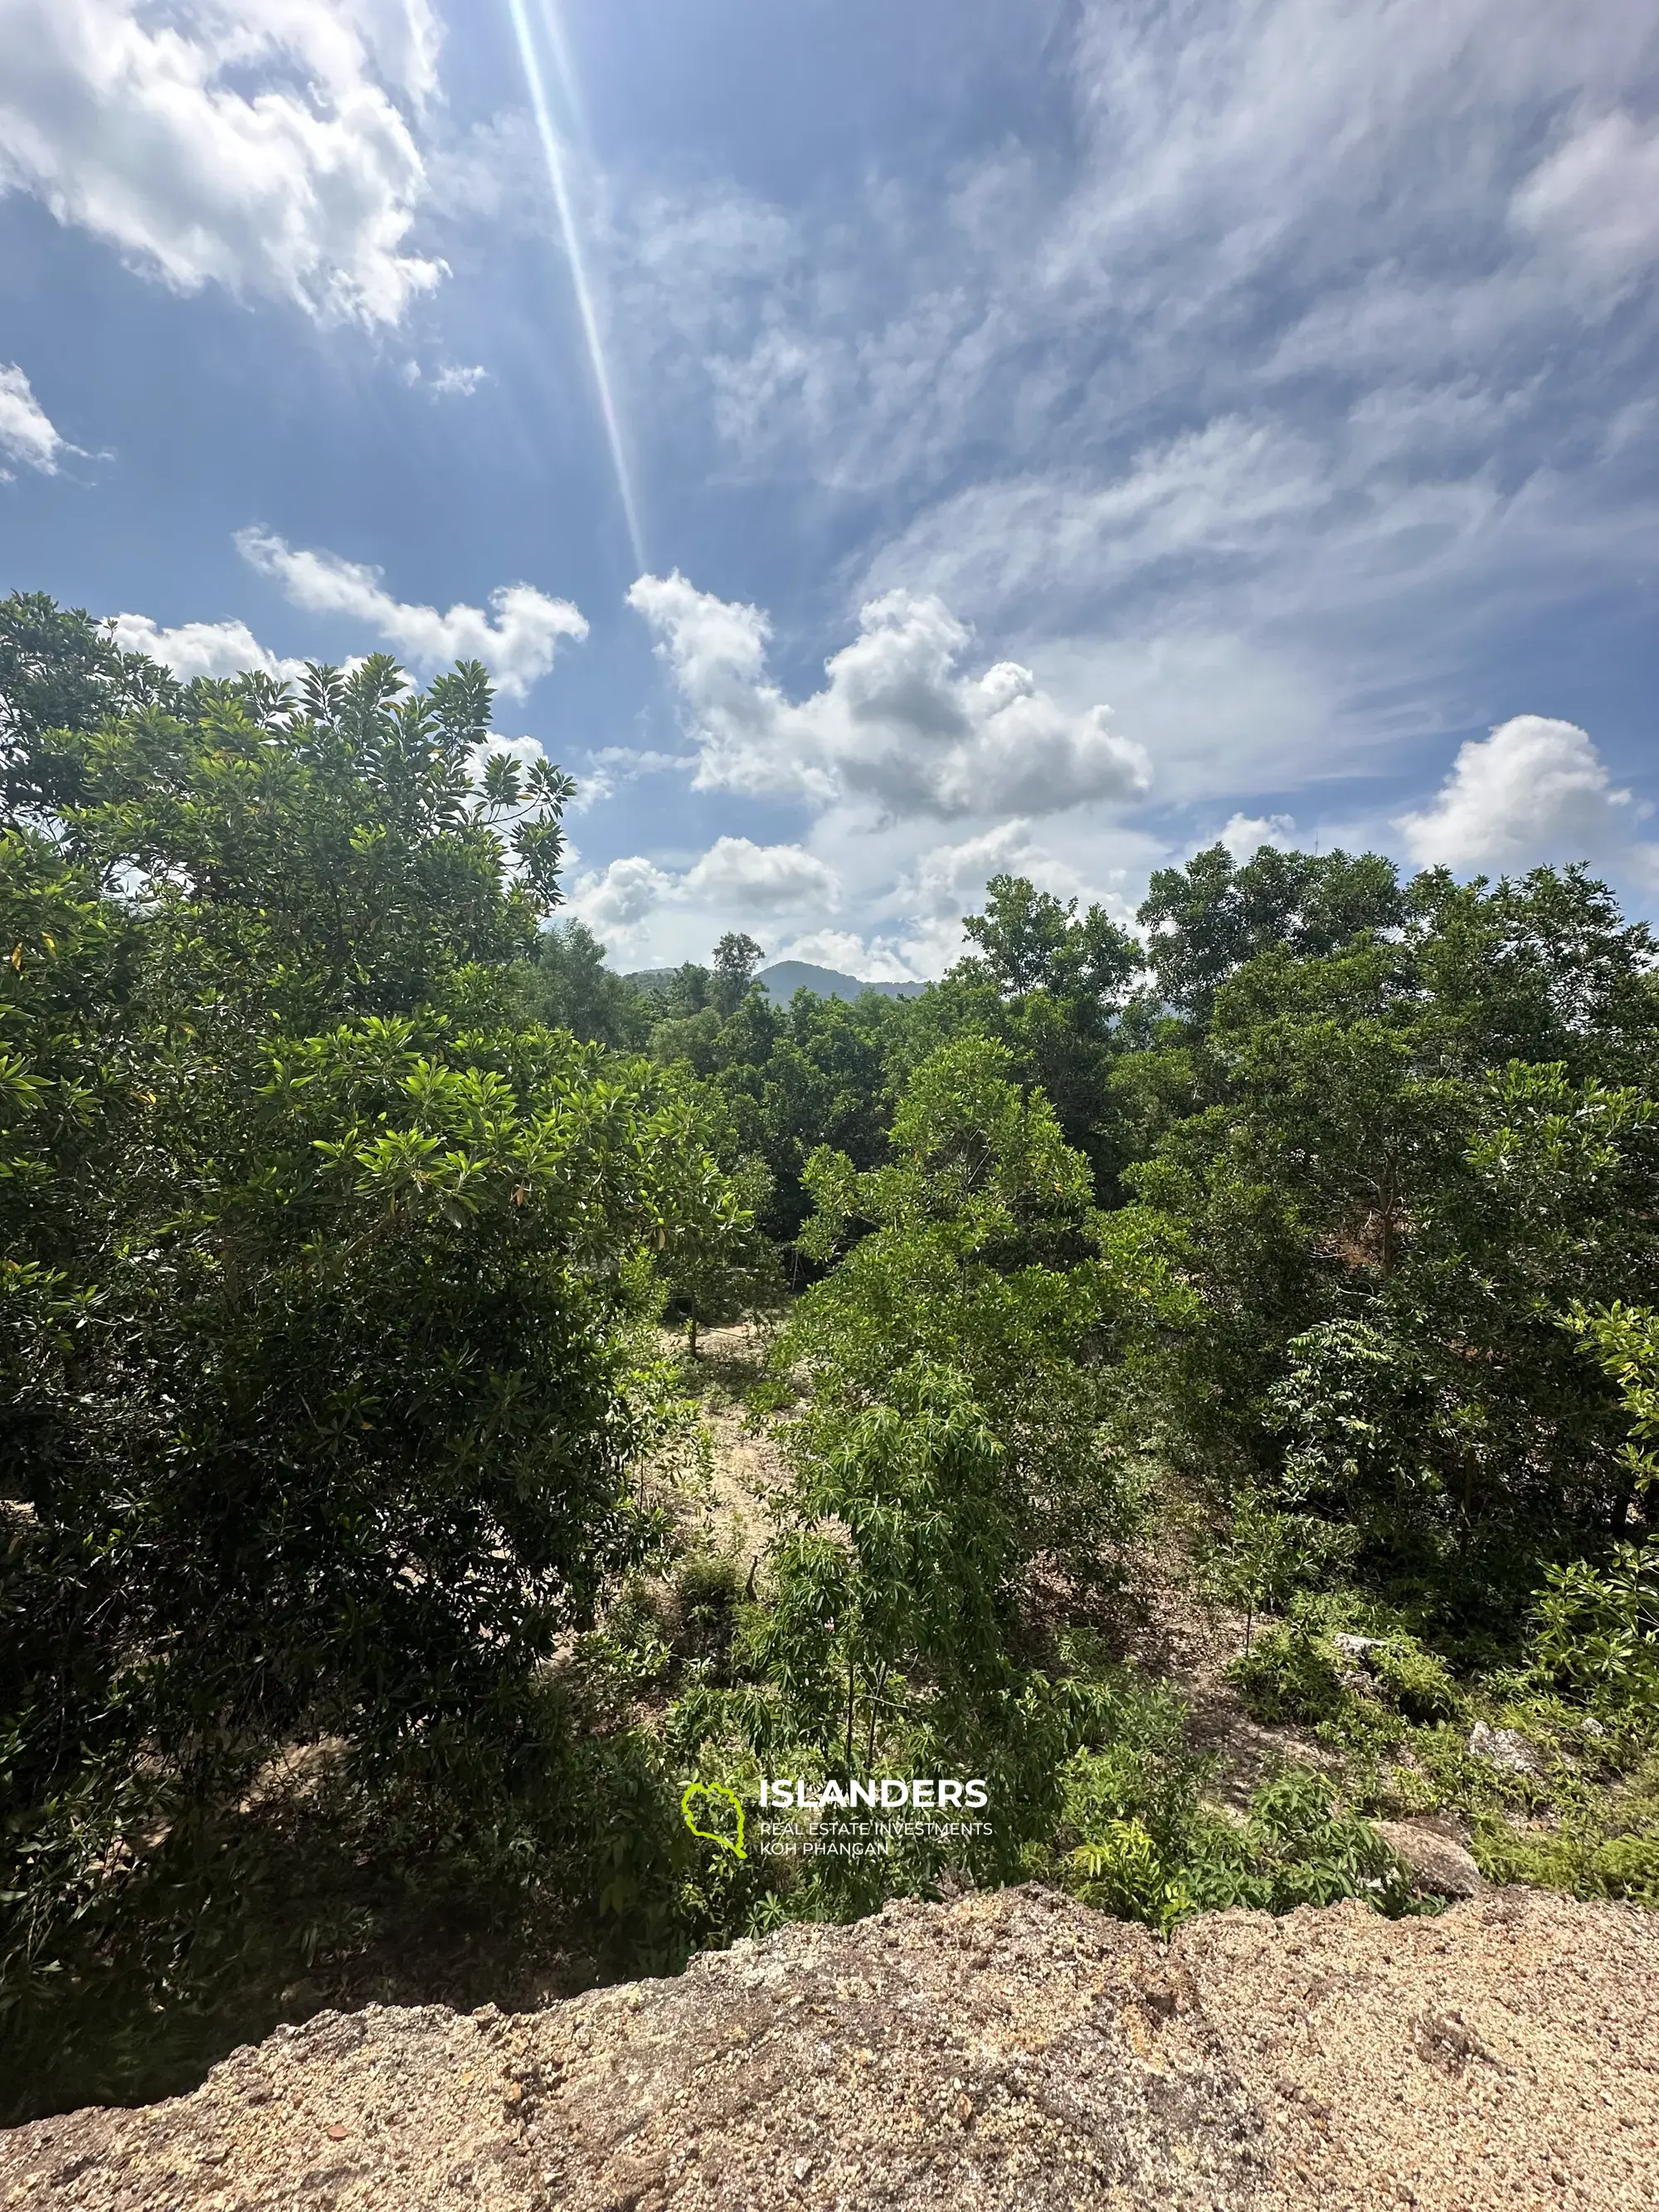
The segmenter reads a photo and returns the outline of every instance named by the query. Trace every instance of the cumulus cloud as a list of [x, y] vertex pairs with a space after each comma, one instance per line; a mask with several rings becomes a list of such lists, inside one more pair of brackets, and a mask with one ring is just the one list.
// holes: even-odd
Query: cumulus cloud
[[[13, 460], [49, 475], [56, 473], [60, 453], [70, 450], [34, 397], [27, 374], [16, 364], [0, 364], [0, 463]], [[9, 479], [12, 472], [0, 465], [0, 478]]]
[[1017, 817], [980, 836], [957, 843], [937, 846], [924, 853], [909, 875], [901, 881], [890, 902], [894, 908], [921, 918], [957, 920], [980, 904], [987, 884], [992, 876], [1006, 873], [1026, 877], [1040, 889], [1061, 896], [1076, 896], [1083, 887], [1075, 872], [1034, 843], [1029, 821]]
[[522, 583], [500, 587], [489, 595], [489, 611], [459, 602], [443, 612], [431, 606], [398, 602], [383, 588], [380, 570], [319, 550], [292, 549], [280, 538], [250, 527], [237, 533], [236, 546], [252, 567], [279, 580], [290, 603], [313, 612], [347, 617], [367, 625], [416, 665], [434, 669], [461, 658], [478, 658], [504, 696], [520, 697], [551, 668], [562, 640], [586, 638], [589, 624], [574, 605]]
[[913, 981], [920, 979], [890, 942], [878, 936], [868, 940], [851, 932], [825, 929], [806, 933], [780, 945], [773, 957], [775, 961], [795, 960], [830, 969], [864, 981]]
[[1571, 722], [1523, 714], [1497, 726], [1486, 739], [1466, 742], [1432, 805], [1397, 820], [1414, 860], [1464, 872], [1509, 870], [1546, 861], [1630, 865], [1659, 881], [1659, 847], [1637, 845], [1631, 832], [1638, 811], [1629, 791], [1613, 788], [1607, 769], [1586, 731]]
[[1237, 811], [1222, 828], [1216, 841], [1224, 846], [1235, 862], [1243, 866], [1264, 845], [1288, 846], [1297, 830], [1293, 817], [1282, 814], [1255, 817]]
[[758, 915], [809, 908], [833, 910], [840, 902], [840, 882], [833, 869], [795, 843], [760, 847], [744, 836], [722, 836], [687, 872], [683, 880], [685, 893], [697, 900]]
[[746, 927], [785, 915], [802, 919], [836, 910], [842, 890], [836, 871], [797, 844], [757, 845], [747, 838], [726, 836], [683, 869], [665, 869], [642, 855], [623, 857], [577, 878], [570, 893], [571, 910], [627, 957], [639, 953], [652, 941], [652, 923], [665, 908], [673, 909], [678, 935], [695, 919], [711, 941], [728, 927]]
[[641, 855], [612, 860], [605, 868], [576, 877], [568, 899], [572, 912], [603, 937], [620, 939], [630, 947], [640, 934], [641, 927], [665, 900], [672, 898], [678, 888], [678, 879]]
[[112, 637], [123, 651], [141, 653], [168, 667], [183, 682], [199, 677], [222, 678], [256, 670], [282, 680], [295, 681], [305, 672], [303, 661], [281, 659], [262, 646], [245, 623], [233, 619], [216, 623], [195, 622], [165, 629], [148, 616], [123, 611], [112, 619]]
[[825, 662], [826, 685], [804, 702], [792, 703], [766, 671], [767, 618], [760, 610], [699, 592], [677, 571], [671, 577], [641, 576], [629, 591], [629, 603], [647, 620], [674, 679], [690, 732], [699, 749], [696, 786], [765, 795], [868, 802], [887, 816], [957, 815], [975, 811], [1052, 812], [1090, 799], [1139, 798], [1150, 784], [1146, 753], [1112, 729], [1106, 707], [1071, 713], [1039, 688], [1030, 669], [1007, 660], [972, 677], [959, 669], [970, 635], [939, 599], [892, 589], [861, 608], [859, 636]]
[[185, 293], [211, 283], [288, 299], [319, 320], [390, 325], [442, 277], [442, 264], [410, 250], [410, 234], [427, 185], [415, 121], [434, 90], [440, 25], [428, 0], [179, 0], [163, 11], [136, 0], [0, 0], [0, 186], [32, 192], [58, 218], [107, 240], [142, 270]]

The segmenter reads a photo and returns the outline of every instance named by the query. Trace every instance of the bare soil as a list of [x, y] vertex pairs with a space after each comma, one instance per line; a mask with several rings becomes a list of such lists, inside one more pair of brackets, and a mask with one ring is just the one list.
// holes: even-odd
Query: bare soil
[[1284, 1918], [1232, 1912], [1189, 1923], [1170, 1945], [1050, 1892], [1030, 1888], [972, 1896], [948, 1907], [902, 1902], [851, 1928], [804, 1925], [696, 1960], [681, 1978], [594, 1991], [527, 2015], [384, 2008], [325, 2015], [231, 2056], [193, 2095], [138, 2111], [78, 2112], [0, 2136], [0, 2205], [123, 2212], [269, 2212], [292, 2206], [399, 2212], [466, 2205], [484, 2212], [737, 2212], [769, 2203], [842, 2212], [938, 2206], [1128, 2212], [1367, 2212], [1397, 2203], [1431, 2212], [1650, 2212], [1659, 2191], [1659, 1916], [1535, 1892], [1501, 1893], [1426, 1921], [1385, 1922], [1356, 1902]]

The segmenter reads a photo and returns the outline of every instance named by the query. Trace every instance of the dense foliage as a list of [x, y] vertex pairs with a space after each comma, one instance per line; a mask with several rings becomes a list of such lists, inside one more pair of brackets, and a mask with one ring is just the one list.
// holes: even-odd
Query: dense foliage
[[[999, 876], [951, 972], [915, 999], [771, 1000], [753, 939], [629, 982], [580, 922], [557, 917], [565, 777], [490, 751], [489, 683], [470, 665], [417, 690], [389, 662], [184, 686], [49, 599], [0, 602], [0, 2017], [17, 2110], [183, 2080], [204, 2051], [331, 1994], [474, 1989], [536, 1930], [586, 1945], [589, 1967], [674, 1965], [692, 1944], [954, 1882], [1038, 1875], [1163, 1929], [1205, 1905], [1418, 1900], [1367, 1814], [1455, 1808], [1492, 1871], [1659, 1903], [1659, 1571], [1651, 1514], [1659, 1437], [1659, 998], [1654, 939], [1580, 868], [1465, 884], [1369, 855], [1206, 852], [1154, 876], [1135, 927]], [[686, 1829], [679, 1794], [940, 1771], [982, 1777], [994, 1817], [852, 1861], [732, 1850]], [[1232, 1685], [1260, 1723], [1323, 1746], [1326, 1772], [1290, 1763], [1229, 1820], [1179, 1698], [1124, 1659], [1176, 1554], [1198, 1596], [1239, 1630]], [[698, 1407], [778, 1446], [785, 1479], [739, 1510], [717, 1495]], [[758, 1316], [773, 1346], [765, 1372], [723, 1369], [714, 1328]], [[430, 1951], [450, 1963], [426, 1984], [385, 1962]]]
[[[555, 898], [564, 778], [484, 751], [490, 697], [482, 669], [465, 665], [420, 693], [380, 659], [345, 677], [316, 668], [296, 700], [258, 681], [179, 689], [159, 676], [135, 712], [123, 668], [52, 695], [82, 726], [44, 731], [14, 710], [12, 818], [0, 842], [5, 971], [0, 1184], [0, 1436], [9, 1514], [0, 1589], [0, 1740], [10, 1917], [0, 2018], [72, 2060], [112, 1976], [141, 2008], [189, 1969], [174, 1955], [183, 1900], [224, 1882], [260, 1772], [297, 1746], [337, 1741], [354, 1783], [420, 1799], [441, 1833], [446, 1801], [511, 1790], [549, 1749], [535, 1670], [647, 1539], [629, 1475], [648, 1419], [633, 1344], [657, 1261], [728, 1238], [742, 1224], [736, 1196], [701, 1142], [696, 1103], [672, 1077], [522, 1022], [516, 976]], [[118, 1904], [135, 1885], [179, 1894], [154, 1956], [135, 1960], [119, 1939]]]

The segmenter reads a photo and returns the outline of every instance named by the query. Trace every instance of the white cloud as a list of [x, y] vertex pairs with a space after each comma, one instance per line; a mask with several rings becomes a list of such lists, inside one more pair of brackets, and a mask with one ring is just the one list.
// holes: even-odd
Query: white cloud
[[878, 936], [869, 940], [848, 931], [820, 930], [805, 933], [781, 945], [768, 963], [794, 960], [829, 968], [865, 981], [904, 981], [919, 980], [916, 974], [889, 941]]
[[1271, 424], [1230, 416], [1134, 453], [1121, 472], [1091, 487], [1073, 468], [978, 483], [921, 512], [899, 538], [884, 549], [872, 566], [872, 580], [878, 585], [921, 574], [933, 588], [977, 610], [1040, 597], [1086, 582], [1090, 591], [1121, 585], [1163, 565], [1200, 557], [1210, 568], [1273, 552], [1292, 535], [1300, 540], [1310, 520], [1334, 496], [1320, 451], [1306, 436]]
[[960, 843], [939, 846], [923, 853], [911, 873], [899, 884], [890, 902], [894, 908], [922, 918], [956, 921], [978, 906], [990, 877], [1004, 873], [1026, 877], [1041, 890], [1065, 896], [1078, 896], [1083, 885], [1074, 871], [1034, 843], [1028, 820], [1018, 817]]
[[696, 860], [682, 869], [665, 869], [642, 855], [623, 857], [576, 878], [570, 892], [570, 909], [605, 940], [618, 957], [641, 957], [657, 940], [653, 924], [671, 908], [675, 939], [699, 933], [711, 943], [727, 928], [756, 927], [764, 918], [787, 915], [802, 920], [836, 908], [842, 885], [834, 870], [798, 845], [760, 846], [744, 837], [724, 836]]
[[[1493, 660], [1576, 580], [1630, 629], [1659, 513], [1647, 445], [1613, 434], [1648, 396], [1659, 328], [1659, 152], [1652, 14], [1611, 0], [1208, 0], [1188, 9], [1073, 0], [1038, 76], [1071, 109], [1058, 142], [1010, 130], [992, 149], [921, 167], [898, 155], [858, 189], [767, 206], [735, 184], [639, 197], [612, 224], [622, 323], [663, 440], [806, 510], [823, 485], [878, 488], [874, 538], [842, 552], [849, 596], [933, 592], [1073, 710], [1103, 696], [1157, 762], [1158, 800], [1199, 800], [1211, 819], [1363, 765], [1394, 773], [1393, 744], [1474, 720]], [[705, 782], [805, 797], [854, 795], [838, 768], [766, 684], [760, 619], [729, 679], [733, 727], [696, 708]], [[1003, 42], [977, 27], [963, 42], [982, 60]]]
[[1235, 862], [1243, 866], [1264, 845], [1271, 844], [1285, 848], [1295, 836], [1296, 826], [1292, 817], [1280, 813], [1267, 817], [1250, 817], [1237, 811], [1222, 828], [1216, 841], [1224, 846]]
[[1643, 125], [1622, 108], [1610, 112], [1581, 118], [1574, 132], [1535, 169], [1515, 195], [1510, 211], [1515, 226], [1562, 260], [1581, 290], [1615, 297], [1659, 258], [1659, 121]]
[[568, 903], [573, 913], [605, 939], [620, 940], [624, 951], [633, 949], [642, 938], [641, 927], [665, 901], [672, 898], [678, 888], [677, 878], [640, 855], [613, 860], [603, 869], [576, 877], [571, 888]]
[[410, 250], [410, 234], [427, 184], [413, 120], [434, 91], [439, 22], [428, 0], [179, 0], [162, 11], [139, 0], [0, 0], [0, 185], [38, 196], [58, 219], [107, 240], [143, 270], [186, 293], [211, 282], [289, 300], [319, 319], [391, 325], [444, 274], [441, 263]]
[[753, 914], [799, 911], [804, 908], [834, 910], [840, 902], [840, 883], [833, 869], [795, 843], [762, 847], [744, 837], [723, 836], [689, 870], [683, 879], [685, 893], [694, 899]]
[[114, 642], [124, 651], [141, 653], [167, 666], [183, 682], [199, 677], [223, 678], [255, 670], [284, 681], [297, 681], [304, 673], [303, 661], [281, 659], [261, 646], [246, 623], [234, 618], [216, 623], [195, 622], [164, 629], [149, 617], [124, 611], [112, 618], [111, 633]]
[[1092, 799], [1139, 798], [1151, 781], [1146, 753], [1112, 730], [1105, 707], [1070, 713], [1039, 688], [1030, 669], [1006, 660], [975, 678], [958, 672], [970, 635], [939, 599], [895, 589], [864, 605], [857, 638], [827, 660], [825, 688], [799, 704], [791, 702], [766, 672], [767, 617], [757, 609], [697, 592], [678, 571], [669, 578], [641, 577], [628, 596], [656, 634], [658, 653], [672, 670], [690, 733], [699, 747], [698, 787], [830, 801], [842, 796], [895, 817], [1006, 811], [1048, 812]]
[[1607, 768], [1585, 730], [1566, 721], [1523, 714], [1495, 727], [1486, 739], [1465, 742], [1433, 805], [1396, 821], [1414, 860], [1462, 872], [1511, 870], [1546, 861], [1629, 866], [1659, 880], [1659, 848], [1636, 845], [1631, 830], [1638, 812], [1629, 791], [1613, 788]]
[[369, 626], [390, 645], [418, 665], [433, 669], [465, 657], [481, 659], [504, 696], [520, 697], [551, 668], [561, 640], [586, 638], [589, 624], [574, 606], [522, 583], [500, 587], [489, 595], [489, 611], [459, 602], [447, 611], [397, 601], [382, 586], [380, 570], [323, 551], [292, 549], [280, 538], [250, 527], [236, 534], [237, 549], [254, 568], [279, 580], [289, 601], [311, 612], [346, 617]]
[[[56, 473], [59, 454], [70, 450], [33, 395], [27, 374], [16, 364], [0, 364], [0, 461], [16, 461], [48, 475]], [[0, 466], [0, 478], [9, 478], [10, 471]]]
[[459, 366], [452, 365], [440, 368], [433, 380], [433, 390], [440, 396], [471, 396], [489, 374], [483, 365]]
[[490, 374], [483, 365], [444, 365], [428, 372], [414, 358], [404, 363], [401, 372], [402, 380], [412, 389], [428, 389], [434, 398], [471, 397]]

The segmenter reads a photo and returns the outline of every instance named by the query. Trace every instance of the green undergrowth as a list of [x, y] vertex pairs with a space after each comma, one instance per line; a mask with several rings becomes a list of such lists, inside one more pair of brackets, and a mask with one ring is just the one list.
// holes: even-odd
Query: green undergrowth
[[1355, 1591], [1303, 1593], [1229, 1669], [1253, 1718], [1304, 1731], [1340, 1761], [1337, 1786], [1355, 1810], [1379, 1819], [1451, 1814], [1469, 1828], [1475, 1860], [1490, 1881], [1564, 1888], [1582, 1898], [1620, 1898], [1659, 1905], [1659, 1711], [1649, 1622], [1654, 1546], [1644, 1555], [1626, 1548], [1607, 1571], [1579, 1561], [1546, 1577], [1510, 1663], [1461, 1667], [1407, 1626], [1399, 1610]]

